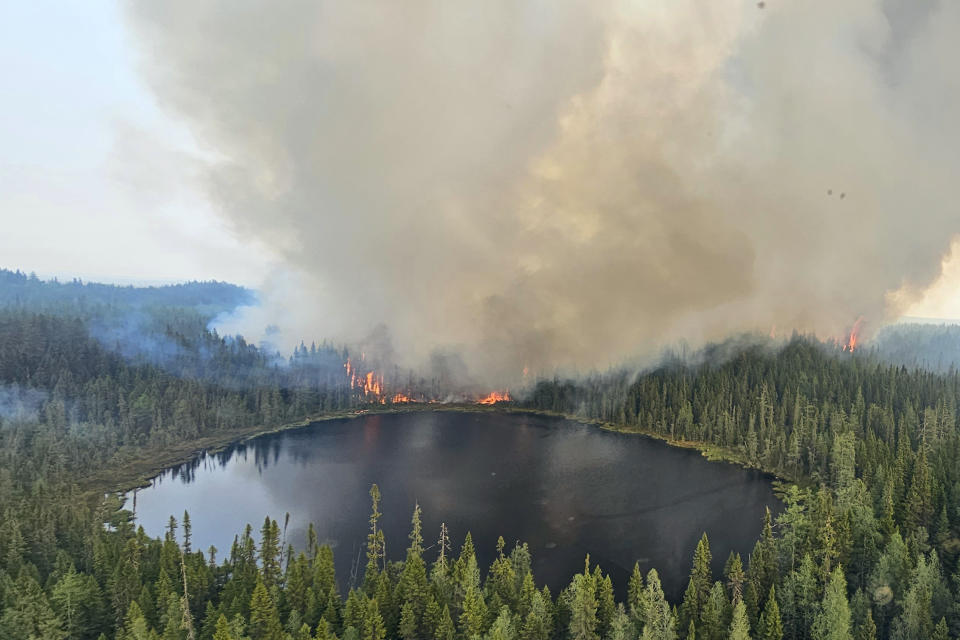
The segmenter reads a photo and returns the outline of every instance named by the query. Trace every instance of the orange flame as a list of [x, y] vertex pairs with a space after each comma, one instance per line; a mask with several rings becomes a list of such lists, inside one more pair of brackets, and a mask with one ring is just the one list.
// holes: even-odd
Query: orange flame
[[863, 316], [860, 316], [855, 322], [851, 330], [847, 343], [842, 350], [852, 352], [856, 349], [859, 336], [864, 320]]
[[509, 393], [506, 389], [504, 392], [494, 391], [484, 397], [479, 399], [477, 402], [482, 405], [492, 405], [501, 402], [507, 402], [511, 400]]

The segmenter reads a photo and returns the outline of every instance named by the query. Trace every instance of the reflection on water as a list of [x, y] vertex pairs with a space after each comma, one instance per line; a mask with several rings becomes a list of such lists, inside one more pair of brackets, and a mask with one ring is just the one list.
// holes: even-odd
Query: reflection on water
[[381, 485], [383, 524], [391, 559], [403, 559], [413, 503], [422, 505], [427, 546], [445, 520], [456, 547], [471, 530], [482, 567], [492, 562], [497, 537], [530, 543], [537, 579], [548, 584], [555, 594], [582, 565], [586, 553], [613, 577], [619, 595], [624, 593], [629, 572], [638, 559], [644, 572], [655, 566], [661, 573], [666, 591], [675, 598], [682, 596], [696, 543], [703, 530], [709, 535], [717, 575], [731, 550], [747, 555], [758, 535], [764, 507], [781, 508], [762, 474], [704, 460], [696, 451], [677, 449], [647, 438], [612, 433], [561, 419], [527, 415], [422, 412], [323, 422], [307, 428], [264, 436], [170, 469], [137, 494], [136, 517], [150, 535], [160, 535], [170, 517], [190, 511], [195, 549], [215, 545], [223, 558], [235, 536], [249, 522], [258, 530], [267, 514], [282, 523], [285, 513], [291, 514], [286, 539], [297, 547], [305, 544], [307, 523], [313, 522], [321, 539], [335, 546], [338, 576], [346, 587], [351, 567], [364, 552], [371, 482]]

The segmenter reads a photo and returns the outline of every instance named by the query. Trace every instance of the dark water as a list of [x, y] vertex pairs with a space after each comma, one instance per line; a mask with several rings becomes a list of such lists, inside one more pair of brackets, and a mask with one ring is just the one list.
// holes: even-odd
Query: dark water
[[530, 543], [537, 581], [548, 584], [554, 594], [583, 566], [585, 553], [612, 575], [618, 595], [625, 592], [628, 575], [637, 560], [644, 572], [656, 566], [669, 596], [682, 596], [697, 541], [705, 530], [711, 542], [717, 576], [731, 549], [747, 556], [760, 532], [764, 508], [781, 509], [766, 478], [759, 473], [705, 460], [698, 452], [675, 448], [647, 438], [608, 432], [566, 420], [530, 415], [422, 412], [323, 422], [310, 427], [261, 437], [167, 471], [136, 495], [136, 517], [150, 535], [161, 535], [171, 514], [180, 519], [185, 508], [190, 513], [196, 550], [215, 545], [221, 558], [228, 554], [233, 537], [251, 522], [257, 539], [266, 514], [282, 523], [285, 513], [291, 514], [287, 540], [300, 548], [305, 544], [307, 523], [313, 521], [321, 539], [333, 545], [341, 584], [348, 585], [352, 565], [364, 552], [371, 482], [380, 485], [388, 556], [403, 559], [414, 502], [422, 506], [427, 547], [437, 538], [441, 521], [448, 523], [456, 553], [467, 530], [472, 532], [482, 568], [490, 565], [498, 536]]

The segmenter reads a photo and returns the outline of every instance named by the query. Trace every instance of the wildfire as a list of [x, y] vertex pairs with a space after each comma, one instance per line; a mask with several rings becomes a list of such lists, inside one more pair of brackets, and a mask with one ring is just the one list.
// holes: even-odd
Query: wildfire
[[494, 391], [482, 398], [478, 400], [478, 404], [487, 405], [492, 405], [501, 402], [507, 402], [511, 400], [509, 393], [510, 392], [506, 390], [502, 392]]
[[[427, 396], [410, 390], [403, 391], [392, 385], [388, 387], [385, 383], [384, 375], [374, 370], [365, 371], [366, 367], [348, 358], [343, 365], [350, 388], [367, 403], [386, 405], [394, 404], [429, 403], [449, 401]], [[494, 391], [485, 396], [478, 398], [467, 393], [461, 394], [455, 402], [474, 402], [484, 405], [491, 405], [502, 402], [508, 402], [512, 399], [507, 389], [502, 391]], [[360, 363], [365, 362], [365, 354], [361, 353]], [[408, 396], [407, 391], [413, 394]]]
[[850, 332], [848, 340], [842, 349], [845, 351], [853, 352], [856, 348], [859, 336], [864, 320], [863, 316], [860, 316], [855, 322]]
[[[374, 399], [382, 403], [386, 401], [383, 395], [384, 383], [384, 379], [382, 374], [378, 374], [374, 371], [368, 371], [367, 373], [358, 375], [357, 368], [349, 358], [344, 364], [345, 371], [350, 383], [351, 389], [356, 389], [364, 394], [364, 396], [373, 396]], [[362, 353], [361, 360], [365, 357]]]

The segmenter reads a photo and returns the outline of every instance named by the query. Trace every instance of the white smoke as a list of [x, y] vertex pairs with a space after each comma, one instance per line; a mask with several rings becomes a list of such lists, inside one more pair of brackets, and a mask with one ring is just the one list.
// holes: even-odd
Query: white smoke
[[385, 322], [399, 358], [415, 364], [437, 347], [461, 352], [470, 367], [500, 381], [517, 376], [524, 367], [593, 366], [656, 350], [658, 344], [681, 337], [699, 340], [752, 329], [840, 334], [861, 314], [877, 326], [933, 282], [960, 222], [952, 186], [959, 166], [960, 82], [948, 62], [959, 55], [960, 7], [954, 3], [865, 0], [755, 3], [741, 1], [456, 3], [436, 1], [235, 3], [224, 0], [130, 3], [129, 22], [143, 44], [143, 71], [162, 102], [189, 123], [200, 141], [220, 155], [208, 168], [208, 189], [238, 233], [268, 242], [287, 266], [263, 288], [261, 310], [231, 325], [255, 340], [268, 323], [293, 342], [321, 336], [356, 342]]

